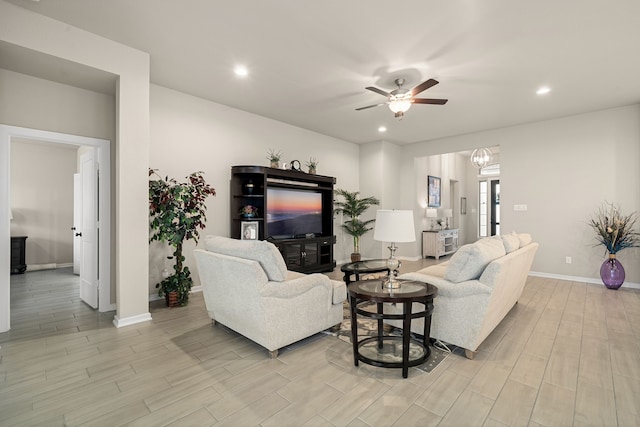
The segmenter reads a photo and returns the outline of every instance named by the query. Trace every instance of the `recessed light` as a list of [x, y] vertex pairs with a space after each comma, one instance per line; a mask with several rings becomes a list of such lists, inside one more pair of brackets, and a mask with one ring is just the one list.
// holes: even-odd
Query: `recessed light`
[[545, 86], [541, 87], [536, 91], [537, 96], [538, 95], [542, 95], [547, 94], [552, 90], [549, 87]]
[[386, 132], [387, 130], [388, 129], [384, 126], [380, 126], [378, 129], [378, 132]]
[[234, 70], [234, 73], [238, 76], [244, 77], [248, 75], [248, 71], [246, 67], [242, 66], [236, 66]]

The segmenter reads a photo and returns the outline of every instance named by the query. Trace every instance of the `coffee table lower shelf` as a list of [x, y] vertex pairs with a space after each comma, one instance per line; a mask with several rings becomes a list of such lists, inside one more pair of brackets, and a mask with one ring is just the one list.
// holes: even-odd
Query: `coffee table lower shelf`
[[[357, 359], [367, 364], [378, 367], [391, 368], [404, 368], [405, 366], [402, 356], [398, 357], [399, 352], [401, 355], [404, 348], [403, 336], [382, 336], [381, 338], [377, 337], [371, 337], [360, 340], [358, 344]], [[417, 340], [411, 339], [410, 343], [409, 356], [406, 365], [407, 368], [417, 366], [427, 361], [431, 353], [429, 347]], [[419, 354], [418, 358], [411, 358], [411, 354]], [[383, 360], [391, 358], [395, 359], [396, 361]], [[399, 345], [395, 346], [395, 341], [399, 341]], [[376, 356], [376, 359], [366, 355]], [[392, 341], [392, 343], [387, 343], [384, 341]]]

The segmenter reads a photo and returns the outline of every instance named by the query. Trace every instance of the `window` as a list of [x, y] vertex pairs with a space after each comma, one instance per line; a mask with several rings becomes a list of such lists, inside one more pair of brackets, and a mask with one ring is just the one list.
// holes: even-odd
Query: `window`
[[479, 236], [482, 237], [487, 237], [488, 229], [488, 181], [479, 181]]
[[495, 163], [480, 169], [480, 175], [483, 176], [493, 176], [500, 175], [500, 163]]

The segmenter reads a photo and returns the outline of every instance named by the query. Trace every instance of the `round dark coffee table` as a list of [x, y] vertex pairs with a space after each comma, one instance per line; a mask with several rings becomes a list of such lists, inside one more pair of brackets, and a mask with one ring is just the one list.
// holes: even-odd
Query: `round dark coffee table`
[[[438, 290], [434, 285], [412, 281], [401, 281], [401, 287], [390, 291], [383, 287], [383, 280], [367, 280], [351, 283], [348, 287], [348, 293], [350, 305], [354, 365], [358, 366], [359, 361], [375, 366], [389, 368], [402, 368], [402, 377], [407, 379], [409, 367], [420, 365], [426, 361], [430, 355], [429, 342], [431, 315], [433, 311], [433, 300], [436, 296]], [[377, 336], [362, 339], [358, 341], [357, 315], [377, 320]], [[383, 319], [402, 320], [403, 324], [402, 336], [391, 336], [383, 334]], [[402, 353], [401, 361], [387, 361], [385, 355], [385, 341], [394, 345], [396, 341], [401, 341]], [[416, 318], [424, 318], [424, 328], [422, 341], [411, 338], [411, 321]], [[384, 303], [394, 303], [403, 305], [403, 313], [399, 314], [384, 313], [383, 309]], [[423, 303], [425, 308], [422, 312], [412, 312], [413, 303]], [[377, 307], [377, 311], [367, 311], [364, 306], [374, 302]], [[411, 353], [415, 354], [413, 358], [409, 358]]]
[[355, 275], [356, 281], [360, 281], [360, 274], [368, 274], [386, 271], [388, 274], [389, 268], [387, 265], [387, 259], [375, 259], [371, 260], [364, 260], [341, 265], [341, 270], [344, 274], [344, 280], [347, 286], [351, 283], [351, 275]]

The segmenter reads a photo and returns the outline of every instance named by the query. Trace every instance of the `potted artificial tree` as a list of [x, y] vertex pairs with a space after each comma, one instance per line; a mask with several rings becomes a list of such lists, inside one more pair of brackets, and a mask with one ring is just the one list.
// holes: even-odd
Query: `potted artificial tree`
[[334, 201], [334, 214], [342, 213], [351, 218], [342, 224], [342, 228], [353, 237], [354, 250], [351, 256], [352, 263], [361, 260], [359, 243], [360, 237], [372, 229], [370, 226], [376, 220], [374, 219], [363, 221], [358, 218], [370, 207], [374, 205], [379, 205], [379, 200], [374, 197], [359, 198], [359, 192], [351, 192], [340, 189], [336, 189], [335, 194], [343, 199]]
[[158, 179], [150, 179], [149, 184], [150, 227], [150, 242], [157, 241], [167, 242], [174, 248], [173, 259], [175, 259], [174, 272], [156, 285], [159, 296], [165, 296], [168, 306], [187, 305], [189, 293], [193, 283], [190, 273], [189, 268], [183, 265], [185, 258], [182, 253], [184, 240], [192, 239], [197, 243], [199, 236], [199, 229], [203, 229], [206, 218], [205, 214], [206, 208], [205, 201], [207, 197], [215, 195], [215, 190], [205, 182], [201, 172], [195, 172], [186, 177], [187, 182], [178, 182], [174, 179], [163, 178], [153, 169], [149, 169], [149, 177], [153, 175]]

